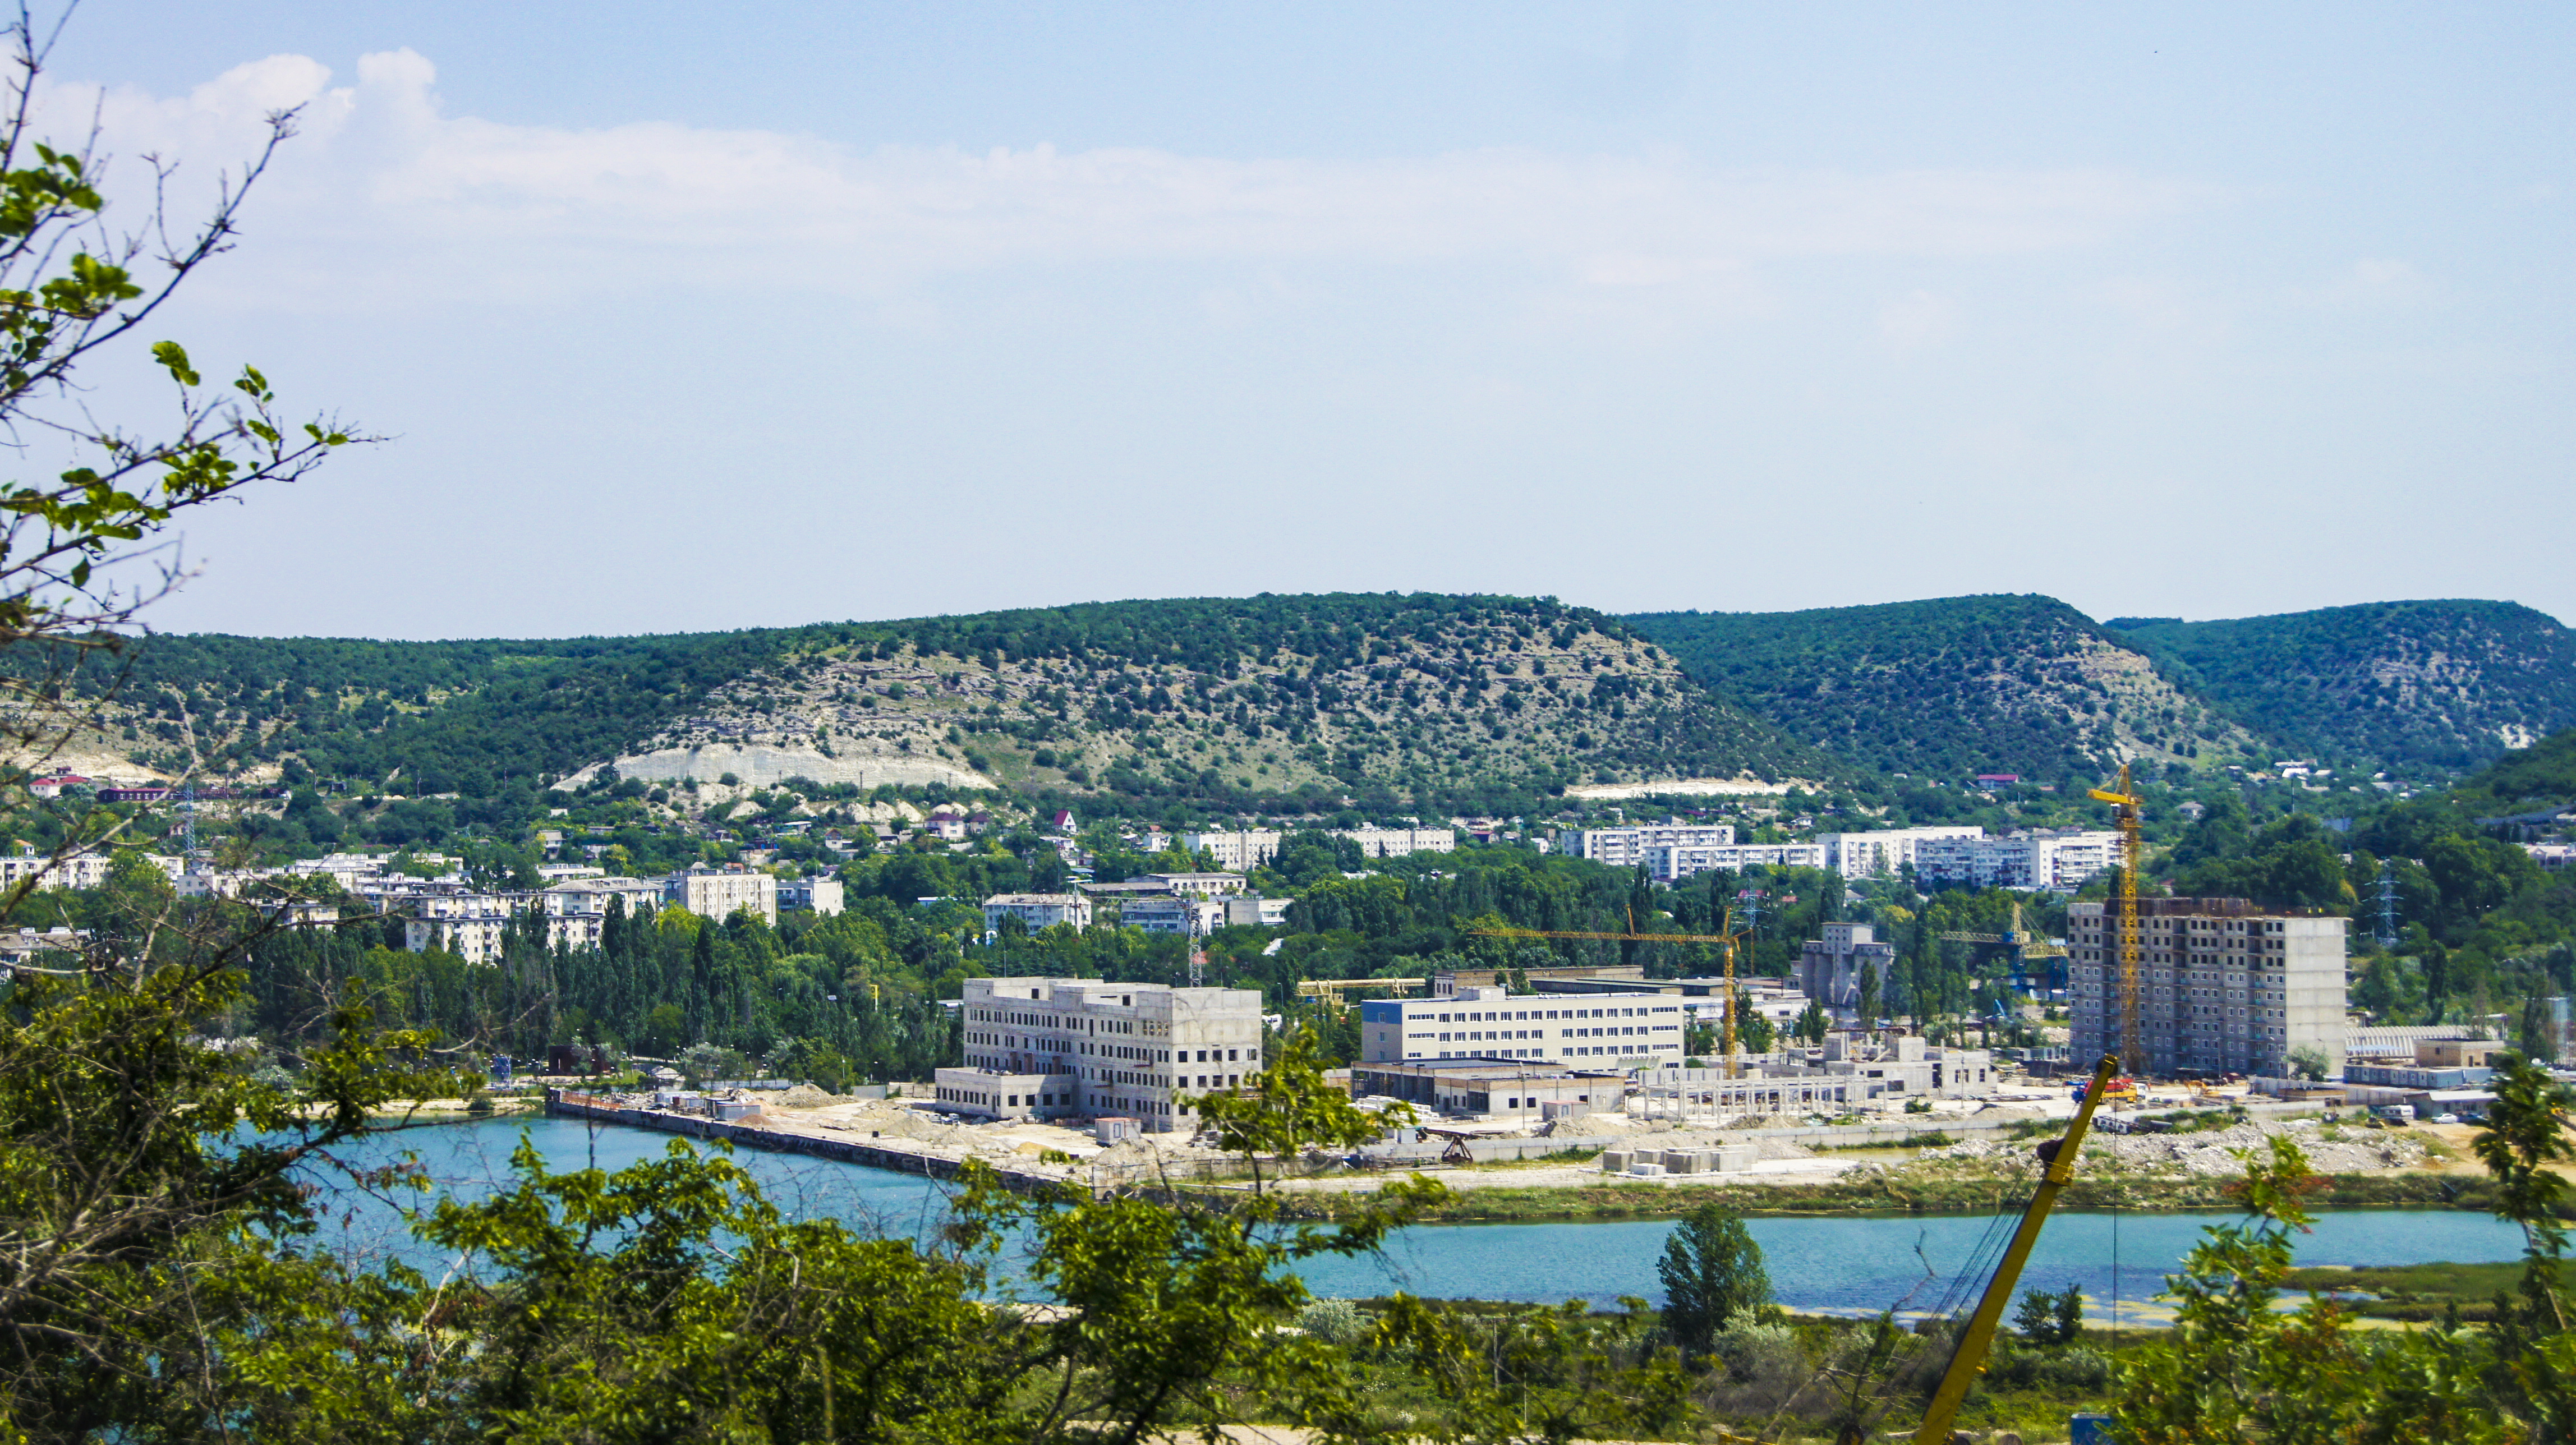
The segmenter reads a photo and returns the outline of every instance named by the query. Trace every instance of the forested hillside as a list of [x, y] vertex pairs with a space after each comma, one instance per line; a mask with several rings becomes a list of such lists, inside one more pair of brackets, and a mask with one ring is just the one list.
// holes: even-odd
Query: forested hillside
[[208, 779], [329, 776], [358, 791], [457, 795], [463, 821], [524, 819], [548, 784], [620, 758], [636, 777], [716, 776], [730, 757], [757, 758], [764, 777], [999, 785], [1064, 796], [1108, 794], [1276, 811], [1354, 803], [1371, 808], [1521, 810], [1568, 783], [1751, 773], [1768, 779], [1827, 768], [1820, 757], [1690, 683], [1669, 656], [1615, 618], [1541, 599], [1369, 594], [1113, 603], [968, 616], [665, 637], [417, 643], [192, 636], [149, 637], [83, 667], [70, 686], [99, 701], [103, 727], [65, 760], [94, 772]]
[[2252, 737], [2161, 675], [2150, 661], [2062, 602], [2036, 595], [1994, 595], [1784, 613], [1665, 613], [1630, 616], [1626, 621], [1676, 655], [1693, 677], [1796, 737], [1870, 770], [1956, 778], [1980, 772], [2005, 772], [2052, 780], [2094, 778], [2131, 756], [2166, 762], [2230, 758], [2252, 750]]
[[2120, 619], [2112, 625], [2214, 704], [2260, 728], [2286, 752], [2417, 773], [2465, 770], [2576, 722], [2576, 641], [2556, 619], [2514, 603], [2469, 600], [2374, 603], [2236, 620]]

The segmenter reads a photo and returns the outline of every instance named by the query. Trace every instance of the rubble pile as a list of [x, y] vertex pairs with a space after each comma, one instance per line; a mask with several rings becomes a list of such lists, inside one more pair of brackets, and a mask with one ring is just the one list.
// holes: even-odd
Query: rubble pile
[[[2243, 1172], [2242, 1151], [2266, 1149], [2269, 1137], [2286, 1134], [2295, 1140], [2318, 1173], [2353, 1173], [2422, 1167], [2428, 1155], [2423, 1141], [2402, 1130], [2373, 1134], [2345, 1132], [2330, 1138], [2317, 1128], [2246, 1122], [2219, 1131], [2169, 1134], [2090, 1134], [2082, 1150], [2087, 1162], [2106, 1160], [2121, 1168], [2222, 1177]], [[1916, 1162], [1947, 1160], [2013, 1160], [2031, 1166], [2037, 1140], [2006, 1141], [1979, 1139], [1922, 1152]]]

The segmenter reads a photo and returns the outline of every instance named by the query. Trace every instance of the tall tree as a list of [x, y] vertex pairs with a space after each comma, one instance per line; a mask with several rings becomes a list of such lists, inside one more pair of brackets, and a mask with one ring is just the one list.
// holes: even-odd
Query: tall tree
[[1687, 1355], [1706, 1355], [1716, 1334], [1740, 1317], [1771, 1302], [1771, 1286], [1760, 1248], [1736, 1213], [1721, 1204], [1704, 1204], [1685, 1217], [1669, 1236], [1657, 1269], [1666, 1298], [1661, 1315], [1666, 1328]]

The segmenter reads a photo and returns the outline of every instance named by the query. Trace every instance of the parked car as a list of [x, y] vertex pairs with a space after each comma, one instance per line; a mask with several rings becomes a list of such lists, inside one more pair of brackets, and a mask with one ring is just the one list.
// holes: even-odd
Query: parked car
[[2456, 1124], [2462, 1121], [2457, 1114], [2447, 1112], [2436, 1116], [2432, 1122], [2439, 1124]]

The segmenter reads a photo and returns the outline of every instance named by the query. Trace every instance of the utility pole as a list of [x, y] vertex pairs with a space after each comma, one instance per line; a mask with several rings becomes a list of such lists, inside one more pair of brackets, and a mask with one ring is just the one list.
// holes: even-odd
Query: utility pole
[[2397, 923], [2397, 904], [2392, 863], [2383, 859], [2376, 883], [2377, 924], [2376, 943], [2384, 951], [2394, 948], [2398, 940]]

